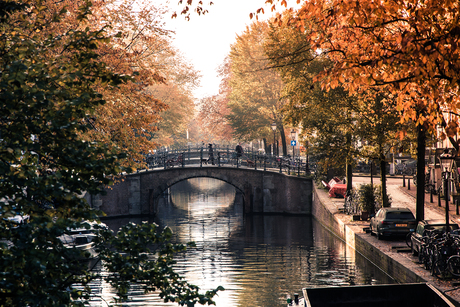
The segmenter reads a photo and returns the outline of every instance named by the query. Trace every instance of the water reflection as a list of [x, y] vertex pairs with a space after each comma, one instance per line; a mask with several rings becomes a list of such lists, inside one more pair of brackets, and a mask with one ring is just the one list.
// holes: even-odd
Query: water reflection
[[[161, 225], [167, 225], [173, 229], [176, 241], [183, 243], [194, 241], [197, 246], [178, 256], [176, 268], [190, 282], [197, 285], [205, 291], [221, 285], [226, 289], [216, 299], [217, 306], [285, 306], [287, 294], [300, 293], [302, 288], [308, 286], [392, 283], [391, 279], [381, 272], [326, 230], [316, 220], [306, 216], [289, 216], [267, 215], [243, 216], [243, 209], [241, 200], [233, 187], [223, 182], [207, 178], [195, 178], [178, 184], [172, 187], [166, 201], [159, 209], [155, 222]], [[166, 304], [154, 296], [137, 293], [132, 305], [153, 306], [178, 306], [174, 304]], [[111, 228], [116, 229], [128, 220], [117, 219], [105, 221]]]

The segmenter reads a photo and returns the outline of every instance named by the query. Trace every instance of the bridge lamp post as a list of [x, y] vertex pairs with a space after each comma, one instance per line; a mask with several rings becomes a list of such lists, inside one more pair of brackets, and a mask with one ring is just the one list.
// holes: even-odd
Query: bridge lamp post
[[273, 131], [274, 135], [273, 150], [273, 157], [275, 154], [275, 143], [276, 133], [276, 129], [277, 127], [276, 122], [273, 122], [271, 125], [271, 127]]
[[450, 153], [448, 149], [445, 149], [443, 155], [442, 153], [439, 157], [443, 180], [444, 186], [445, 210], [445, 223], [446, 221], [445, 231], [448, 232], [449, 230], [449, 186], [450, 174], [452, 170], [452, 168], [453, 162], [455, 158], [453, 154]]
[[292, 151], [293, 161], [295, 161], [295, 146], [296, 132], [293, 128], [291, 132], [291, 137]]

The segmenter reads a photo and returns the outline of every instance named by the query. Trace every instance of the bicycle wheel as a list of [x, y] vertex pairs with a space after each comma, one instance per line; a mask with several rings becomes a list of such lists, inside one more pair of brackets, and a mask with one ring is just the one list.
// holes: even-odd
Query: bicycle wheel
[[412, 239], [411, 241], [412, 233], [413, 232], [409, 232], [406, 236], [405, 243], [406, 241], [406, 245], [410, 248], [411, 248], [411, 251], [413, 251], [412, 244]]
[[460, 277], [460, 256], [456, 255], [453, 255], [448, 259], [447, 264], [448, 269], [451, 274], [457, 277]]
[[423, 260], [424, 268], [431, 271], [434, 263], [435, 259], [434, 251], [429, 249], [427, 246], [424, 250]]
[[431, 272], [432, 276], [434, 276], [438, 278], [443, 279], [447, 277], [449, 271], [447, 265], [447, 261], [444, 260], [444, 259], [440, 259], [433, 263]]

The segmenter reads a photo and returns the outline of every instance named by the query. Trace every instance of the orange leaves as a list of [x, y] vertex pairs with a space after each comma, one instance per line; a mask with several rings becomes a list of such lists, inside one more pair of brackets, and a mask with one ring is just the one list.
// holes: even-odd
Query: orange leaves
[[446, 135], [449, 137], [453, 137], [457, 135], [458, 129], [458, 125], [456, 121], [450, 121], [445, 128]]
[[396, 138], [397, 138], [401, 141], [407, 136], [407, 132], [406, 130], [402, 130], [395, 133]]
[[[398, 109], [403, 112], [402, 119], [420, 121], [432, 126], [436, 124], [436, 116], [419, 117], [416, 112], [411, 111], [416, 105], [417, 100], [445, 103], [447, 108], [456, 108], [449, 100], [456, 95], [460, 84], [458, 73], [460, 69], [460, 49], [458, 45], [460, 10], [457, 2], [448, 0], [426, 0], [423, 5], [398, 1], [363, 1], [347, 0], [334, 2], [333, 6], [329, 0], [320, 0], [312, 2], [306, 0], [298, 11], [296, 24], [299, 30], [305, 31], [305, 24], [311, 25], [311, 34], [307, 36], [311, 44], [324, 51], [335, 65], [328, 74], [328, 78], [323, 78], [323, 87], [333, 88], [342, 83], [350, 90], [362, 90], [376, 86], [384, 87], [398, 98]], [[407, 91], [409, 85], [411, 90]]]

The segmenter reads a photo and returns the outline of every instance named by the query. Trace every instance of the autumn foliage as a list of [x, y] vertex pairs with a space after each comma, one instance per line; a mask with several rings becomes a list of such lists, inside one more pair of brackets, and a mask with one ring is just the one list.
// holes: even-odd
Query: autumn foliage
[[[460, 29], [459, 22], [460, 10], [458, 1], [435, 0], [425, 1], [302, 1], [302, 7], [296, 11], [289, 23], [303, 31], [313, 47], [328, 55], [334, 62], [334, 66], [317, 77], [327, 89], [342, 85], [352, 93], [365, 91], [369, 87], [379, 87], [389, 91], [397, 98], [397, 109], [402, 112], [402, 121], [412, 120], [430, 130], [443, 121], [441, 110], [457, 113], [458, 107], [458, 72], [460, 68], [458, 41], [460, 37]], [[265, 1], [273, 5], [279, 1]], [[453, 133], [455, 129], [449, 129], [448, 133]], [[287, 5], [284, 0], [280, 4]], [[277, 22], [283, 20], [279, 16]]]

